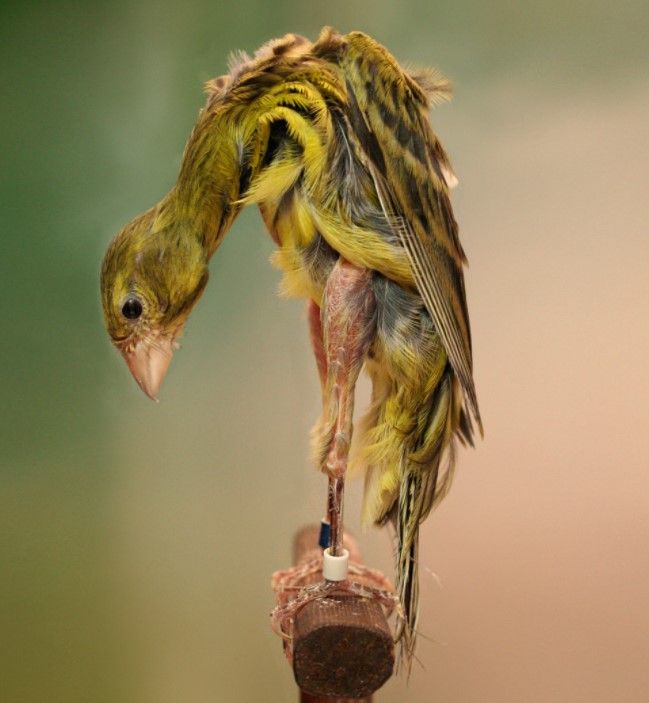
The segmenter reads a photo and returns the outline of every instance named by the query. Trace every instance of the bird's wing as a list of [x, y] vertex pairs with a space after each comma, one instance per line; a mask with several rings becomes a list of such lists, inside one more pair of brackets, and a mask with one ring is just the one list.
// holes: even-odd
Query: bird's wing
[[458, 237], [458, 227], [453, 215], [448, 193], [455, 180], [448, 158], [432, 130], [428, 117], [430, 102], [450, 94], [448, 83], [430, 76], [418, 80], [405, 73], [387, 51], [368, 36], [361, 33], [352, 33], [345, 37], [339, 60], [345, 76], [349, 106], [349, 122], [373, 178], [381, 205], [406, 251], [418, 290], [436, 326], [450, 362], [461, 384], [472, 415], [482, 430], [472, 371], [471, 341], [462, 267], [466, 259]]

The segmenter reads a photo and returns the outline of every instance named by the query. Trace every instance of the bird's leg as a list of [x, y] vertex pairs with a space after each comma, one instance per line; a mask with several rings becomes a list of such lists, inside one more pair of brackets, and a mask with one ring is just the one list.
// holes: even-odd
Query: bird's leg
[[328, 509], [331, 532], [330, 548], [332, 556], [340, 555], [342, 546], [342, 522], [344, 483], [352, 432], [352, 421], [355, 385], [364, 360], [373, 338], [375, 326], [375, 300], [370, 284], [372, 271], [358, 267], [341, 258], [330, 273], [325, 289], [321, 313], [326, 379], [323, 388], [323, 423], [319, 439], [318, 453], [322, 469], [329, 476]]
[[315, 357], [319, 375], [324, 403], [324, 398], [327, 376], [327, 362], [323, 336], [321, 314], [321, 308], [310, 298], [307, 304], [307, 310], [310, 336], [313, 352]]
[[[307, 310], [310, 336], [313, 352], [315, 357], [320, 379], [323, 409], [325, 405], [327, 376], [327, 361], [323, 336], [321, 313], [321, 307], [314, 301], [309, 299], [307, 305]], [[329, 546], [331, 518], [331, 502], [329, 497], [334, 493], [333, 478], [329, 477], [326, 511], [326, 520], [323, 520], [323, 525], [321, 529], [319, 544], [324, 549]], [[314, 434], [318, 436], [323, 423], [321, 420], [314, 430]], [[326, 532], [323, 531], [326, 525]]]
[[[327, 376], [327, 360], [323, 336], [321, 308], [315, 301], [308, 299], [307, 310], [310, 336], [313, 352], [315, 357], [320, 379], [323, 408], [325, 407]], [[322, 524], [319, 543], [323, 549], [329, 547], [331, 519], [331, 502], [330, 498], [334, 490], [333, 480], [330, 476], [328, 487], [326, 509], [326, 518]], [[319, 437], [324, 421], [322, 418], [314, 429], [314, 436]]]

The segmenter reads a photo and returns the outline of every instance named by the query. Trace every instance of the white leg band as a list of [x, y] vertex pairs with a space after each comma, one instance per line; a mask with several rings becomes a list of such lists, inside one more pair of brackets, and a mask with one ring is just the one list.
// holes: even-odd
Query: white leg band
[[338, 556], [331, 555], [330, 548], [326, 548], [323, 554], [323, 576], [326, 581], [342, 581], [346, 579], [348, 572], [349, 552], [345, 549], [342, 550], [342, 554]]

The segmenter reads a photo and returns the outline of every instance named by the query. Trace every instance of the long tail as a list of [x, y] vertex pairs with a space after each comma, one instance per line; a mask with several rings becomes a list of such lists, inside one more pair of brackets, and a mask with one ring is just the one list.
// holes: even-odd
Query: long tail
[[419, 527], [421, 523], [448, 493], [454, 476], [455, 462], [455, 436], [463, 443], [472, 443], [472, 427], [462, 405], [461, 391], [458, 383], [448, 369], [431, 399], [430, 410], [423, 425], [426, 429], [419, 438], [416, 450], [404, 455], [401, 466], [399, 496], [390, 516], [395, 526], [397, 539], [397, 554], [396, 585], [403, 609], [403, 629], [400, 640], [401, 645], [400, 660], [410, 672], [415, 649], [418, 617], [419, 587], [418, 569], [419, 565], [418, 550]]
[[397, 537], [396, 572], [396, 588], [403, 610], [403, 620], [400, 641], [400, 662], [405, 664], [409, 673], [414, 655], [419, 611], [419, 565], [418, 548], [420, 524], [433, 507], [444, 495], [450, 485], [453, 467], [453, 452], [451, 443], [448, 448], [448, 464], [438, 487], [437, 483], [440, 472], [441, 452], [436, 456], [433, 463], [423, 472], [419, 466], [407, 465], [401, 476], [399, 497], [392, 515]]
[[403, 619], [401, 636], [399, 640], [400, 650], [399, 660], [406, 663], [409, 674], [414, 653], [419, 612], [418, 606], [419, 596], [418, 560], [419, 521], [414, 519], [415, 505], [421, 477], [408, 472], [401, 481], [399, 501], [393, 519], [395, 523], [397, 541], [396, 568], [396, 588], [403, 611]]
[[[363, 509], [363, 524], [392, 524], [396, 533], [396, 590], [401, 604], [403, 617], [398, 635], [400, 646], [399, 664], [410, 670], [416, 643], [419, 592], [418, 571], [418, 541], [420, 524], [449, 491], [454, 473], [455, 438], [464, 443], [472, 444], [472, 429], [470, 420], [463, 407], [462, 389], [449, 364], [436, 373], [434, 351], [431, 347], [431, 361], [426, 357], [415, 366], [412, 379], [403, 376], [398, 380], [386, 373], [392, 359], [378, 358], [367, 366], [373, 382], [372, 402], [360, 428], [362, 440], [355, 455], [355, 468], [365, 470], [365, 489]], [[428, 377], [417, 377], [414, 372], [429, 371]]]

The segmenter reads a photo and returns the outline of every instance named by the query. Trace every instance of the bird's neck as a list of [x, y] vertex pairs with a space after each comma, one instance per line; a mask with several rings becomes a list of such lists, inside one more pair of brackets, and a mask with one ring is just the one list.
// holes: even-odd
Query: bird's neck
[[[312, 188], [324, 165], [326, 146], [331, 140], [331, 124], [323, 95], [307, 80], [302, 91], [297, 90], [298, 81], [285, 82], [278, 76], [273, 87], [266, 92], [257, 92], [255, 100], [233, 99], [228, 103], [211, 100], [201, 113], [186, 146], [177, 184], [169, 195], [175, 216], [191, 222], [209, 257], [216, 250], [233, 221], [244, 204], [256, 202], [261, 205], [279, 201], [302, 175], [308, 188]], [[290, 131], [290, 145], [283, 149], [277, 147], [286, 137], [286, 130]]]
[[208, 107], [202, 111], [186, 145], [177, 182], [165, 199], [165, 210], [173, 213], [173, 217], [189, 223], [209, 256], [214, 253], [241, 208], [237, 201], [246, 187], [250, 177], [245, 145], [251, 135], [246, 133], [246, 122], [233, 126], [227, 116], [212, 110]]

